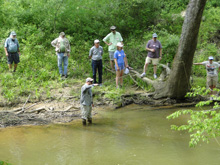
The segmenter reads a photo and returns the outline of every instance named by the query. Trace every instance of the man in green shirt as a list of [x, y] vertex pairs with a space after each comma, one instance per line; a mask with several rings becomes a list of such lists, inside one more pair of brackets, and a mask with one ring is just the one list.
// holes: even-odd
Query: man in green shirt
[[117, 47], [118, 46], [116, 46], [118, 42], [121, 42], [122, 44], [123, 40], [123, 39], [120, 33], [116, 31], [116, 27], [114, 26], [112, 26], [110, 27], [111, 33], [108, 34], [103, 40], [108, 46], [109, 55], [110, 59], [110, 65], [113, 71], [114, 69], [114, 52], [116, 51]]

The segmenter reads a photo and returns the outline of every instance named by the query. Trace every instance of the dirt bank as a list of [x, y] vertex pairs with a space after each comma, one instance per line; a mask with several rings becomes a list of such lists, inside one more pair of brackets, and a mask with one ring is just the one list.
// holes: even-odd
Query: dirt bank
[[[28, 125], [43, 125], [53, 123], [66, 123], [76, 119], [80, 119], [80, 112], [79, 97], [75, 96], [68, 96], [65, 89], [65, 92], [60, 94], [59, 97], [52, 97], [49, 99], [38, 101], [33, 102], [29, 96], [23, 103], [17, 104], [10, 104], [7, 106], [0, 107], [0, 127], [3, 128], [11, 126]], [[118, 101], [111, 100], [104, 97], [100, 98], [94, 102], [95, 106], [100, 109], [106, 106], [110, 108], [119, 108], [131, 104], [142, 104], [154, 106], [171, 106], [169, 105], [180, 107], [194, 106], [198, 101], [204, 100], [207, 98], [200, 97], [183, 100], [174, 100], [166, 98], [165, 99], [155, 100], [153, 98], [153, 93], [146, 93], [140, 92], [142, 93], [128, 94], [122, 95]], [[93, 111], [93, 116], [99, 112], [96, 107]], [[93, 94], [96, 95], [96, 93]]]

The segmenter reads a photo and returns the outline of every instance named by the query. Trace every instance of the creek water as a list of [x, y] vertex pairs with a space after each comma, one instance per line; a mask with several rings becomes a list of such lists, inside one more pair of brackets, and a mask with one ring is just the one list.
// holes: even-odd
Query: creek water
[[188, 144], [189, 140], [189, 133], [173, 131], [169, 128], [171, 124], [182, 124], [186, 123], [188, 116], [183, 116], [174, 120], [167, 120], [166, 116], [179, 109], [170, 107], [155, 107], [131, 105], [121, 109], [113, 110], [110, 109], [100, 110], [98, 115], [94, 117], [94, 124], [91, 126], [83, 127], [80, 120], [76, 120], [71, 123], [65, 124], [58, 124], [46, 126], [28, 126], [0, 129], [0, 159], [14, 165], [220, 165], [220, 147], [214, 139], [209, 144], [201, 143], [195, 148], [189, 148]]

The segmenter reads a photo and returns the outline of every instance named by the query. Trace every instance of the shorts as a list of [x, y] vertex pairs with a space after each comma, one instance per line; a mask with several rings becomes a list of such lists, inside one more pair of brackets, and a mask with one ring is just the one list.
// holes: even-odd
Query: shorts
[[8, 64], [13, 64], [14, 61], [14, 64], [18, 64], [20, 62], [19, 55], [17, 52], [15, 53], [8, 53], [7, 60], [8, 60]]
[[[120, 71], [125, 69], [125, 68], [124, 64], [118, 64], [118, 66], [120, 70]], [[115, 69], [117, 72], [117, 68], [115, 64]]]
[[153, 65], [158, 65], [159, 63], [159, 58], [151, 58], [147, 56], [145, 61], [145, 65], [146, 63], [149, 64], [152, 62]]
[[114, 51], [109, 51], [109, 57], [112, 62], [114, 59]]
[[212, 76], [214, 77], [208, 76], [207, 75], [207, 80], [208, 86], [216, 86], [218, 81], [218, 76]]

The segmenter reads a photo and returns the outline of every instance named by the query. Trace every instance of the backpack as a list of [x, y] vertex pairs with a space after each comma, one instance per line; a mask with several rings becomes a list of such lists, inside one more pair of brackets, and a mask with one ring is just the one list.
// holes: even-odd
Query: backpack
[[60, 41], [60, 51], [61, 53], [65, 53], [66, 48], [65, 47], [65, 41], [66, 40], [62, 39]]

